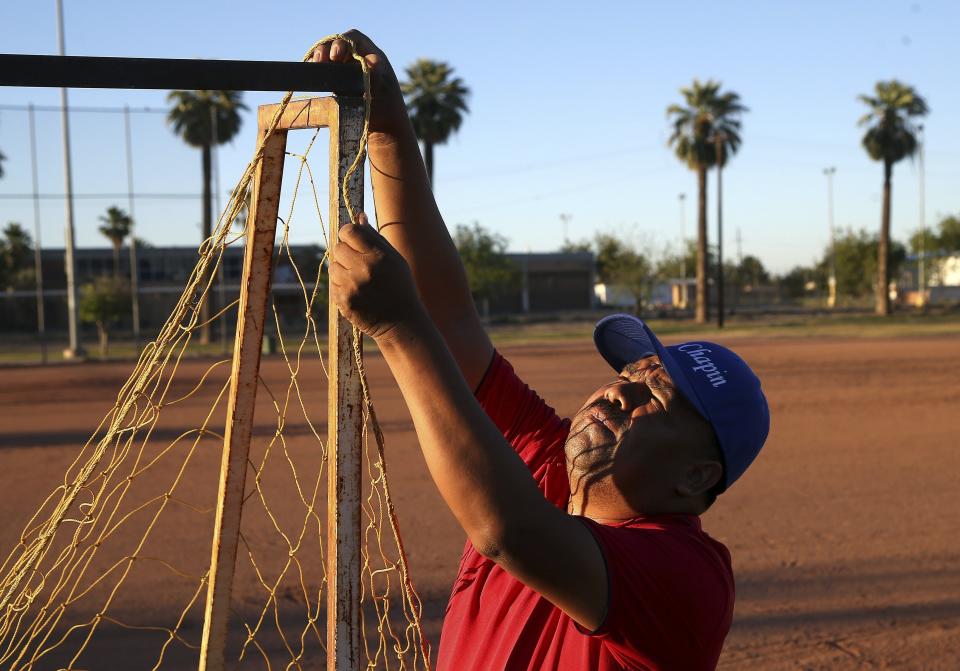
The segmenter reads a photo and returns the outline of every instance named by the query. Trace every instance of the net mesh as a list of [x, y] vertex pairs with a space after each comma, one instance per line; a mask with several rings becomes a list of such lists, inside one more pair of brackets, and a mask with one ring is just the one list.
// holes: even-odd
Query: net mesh
[[[198, 663], [227, 399], [230, 387], [230, 360], [202, 361], [194, 358], [202, 329], [222, 320], [236, 320], [238, 300], [220, 306], [206, 324], [201, 321], [201, 303], [213, 300], [225, 250], [245, 239], [247, 199], [255, 169], [262, 158], [264, 139], [234, 190], [213, 235], [200, 246], [198, 261], [176, 306], [155, 340], [146, 346], [111, 408], [56, 486], [29, 521], [0, 568], [0, 669], [195, 668]], [[275, 279], [283, 268], [286, 282], [274, 282], [269, 311], [279, 356], [266, 359], [261, 367], [244, 497], [227, 648], [228, 667], [275, 669], [316, 668], [325, 659], [326, 543], [326, 380], [325, 337], [327, 305], [326, 252], [329, 240], [310, 157], [322, 134], [317, 130], [301, 152], [286, 152], [295, 173], [274, 256]], [[420, 626], [421, 603], [412, 584], [387, 479], [382, 440], [358, 348], [355, 352], [363, 391], [363, 438], [367, 478], [363, 494], [361, 638], [368, 669], [429, 669], [430, 651]], [[299, 252], [289, 243], [289, 229], [303, 209], [295, 206], [305, 191], [325, 242], [316, 254]], [[287, 94], [279, 105], [269, 136], [293, 94]], [[361, 166], [366, 131], [351, 171]]]

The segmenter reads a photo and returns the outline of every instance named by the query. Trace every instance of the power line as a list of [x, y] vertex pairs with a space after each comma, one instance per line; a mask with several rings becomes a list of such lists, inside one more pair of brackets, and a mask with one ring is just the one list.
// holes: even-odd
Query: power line
[[657, 148], [657, 145], [644, 145], [605, 152], [574, 155], [559, 158], [555, 160], [538, 162], [519, 166], [515, 165], [505, 167], [498, 169], [493, 169], [487, 172], [454, 174], [442, 177], [444, 182], [448, 182], [506, 176], [549, 169], [566, 165], [627, 155], [633, 155], [651, 151]]
[[[200, 199], [202, 194], [178, 193], [100, 193], [72, 194], [72, 199], [100, 199], [104, 200], [119, 199], [125, 199], [131, 197], [142, 199]], [[24, 193], [2, 193], [0, 199], [6, 200], [21, 200], [37, 198], [43, 200], [62, 200], [68, 198], [67, 194], [53, 193], [42, 194]]]
[[[69, 105], [68, 112], [103, 113], [117, 113], [124, 114], [125, 107], [100, 106], [77, 106]], [[144, 106], [139, 108], [129, 107], [129, 113], [162, 114], [167, 114], [169, 110], [165, 109], [148, 107]], [[34, 105], [33, 110], [37, 112], [59, 112], [63, 111], [64, 107], [59, 105]], [[19, 111], [28, 112], [31, 105], [0, 104], [0, 111]]]

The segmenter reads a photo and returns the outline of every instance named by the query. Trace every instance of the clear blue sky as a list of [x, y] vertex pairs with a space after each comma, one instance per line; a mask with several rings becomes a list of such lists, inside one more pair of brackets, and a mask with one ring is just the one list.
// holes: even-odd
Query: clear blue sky
[[[586, 238], [598, 231], [616, 232], [657, 248], [676, 243], [680, 233], [679, 192], [687, 193], [686, 232], [694, 232], [696, 179], [668, 150], [665, 108], [693, 78], [716, 78], [740, 94], [746, 106], [742, 150], [725, 173], [725, 255], [736, 255], [736, 230], [741, 229], [743, 254], [757, 254], [776, 272], [812, 262], [827, 241], [825, 166], [835, 165], [836, 225], [877, 229], [880, 215], [881, 166], [865, 157], [856, 122], [864, 109], [855, 96], [869, 92], [877, 79], [898, 78], [915, 86], [931, 106], [927, 129], [927, 224], [960, 208], [960, 92], [955, 71], [960, 58], [960, 4], [953, 1], [747, 2], [604, 2], [472, 2], [336, 3], [169, 0], [163, 3], [64, 0], [68, 54], [296, 60], [318, 37], [350, 27], [362, 28], [384, 48], [398, 70], [420, 56], [449, 61], [472, 91], [471, 110], [458, 136], [437, 151], [436, 194], [449, 225], [476, 221], [507, 236], [514, 251], [555, 249], [562, 241], [561, 213], [571, 214], [570, 238]], [[161, 115], [140, 115], [133, 119], [137, 191], [199, 193], [200, 154], [173, 138]], [[78, 193], [126, 191], [121, 117], [73, 114], [74, 187]], [[0, 4], [3, 52], [56, 53], [54, 0]], [[156, 245], [192, 244], [199, 239], [199, 201], [137, 201], [139, 235]], [[18, 112], [0, 112], [0, 148], [8, 157], [0, 194], [30, 191], [26, 116]], [[893, 233], [902, 240], [918, 227], [917, 170], [907, 160], [895, 168]], [[58, 117], [39, 114], [41, 192], [63, 191]], [[71, 104], [165, 107], [163, 92], [73, 90]], [[249, 112], [241, 135], [221, 152], [222, 189], [233, 185], [253, 149], [255, 122]], [[114, 201], [79, 201], [76, 233], [80, 244], [104, 246], [95, 218]], [[56, 90], [0, 88], [0, 104], [58, 104]], [[41, 210], [45, 245], [62, 245], [63, 206], [51, 200]], [[15, 220], [33, 227], [31, 202], [1, 199], [0, 223]], [[304, 219], [291, 238], [301, 243], [318, 237]], [[250, 107], [277, 98], [268, 94], [247, 94]]]

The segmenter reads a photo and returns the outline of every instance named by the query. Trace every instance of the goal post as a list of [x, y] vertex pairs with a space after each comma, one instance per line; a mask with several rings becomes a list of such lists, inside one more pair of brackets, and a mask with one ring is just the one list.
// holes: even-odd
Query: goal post
[[[291, 101], [289, 93], [282, 103], [261, 106], [258, 111], [258, 155], [252, 179], [252, 198], [247, 226], [236, 335], [233, 354], [213, 537], [211, 542], [199, 668], [204, 671], [223, 670], [229, 628], [230, 602], [235, 570], [264, 331], [269, 308], [280, 195], [287, 135], [291, 129], [329, 129], [329, 234], [327, 254], [335, 253], [338, 232], [363, 205], [363, 150], [365, 118], [364, 75], [357, 64], [263, 62], [45, 56], [0, 54], [0, 86], [148, 89], [190, 89], [333, 92], [332, 96]], [[328, 390], [326, 574], [326, 669], [355, 669], [363, 667], [363, 624], [361, 575], [364, 563], [361, 539], [363, 440], [366, 402], [363, 393], [359, 335], [330, 300], [328, 327]], [[419, 635], [419, 600], [408, 583], [404, 595], [408, 620]], [[26, 576], [43, 559], [46, 545], [23, 560], [32, 562], [22, 570]], [[429, 669], [429, 653], [420, 639], [424, 665]], [[406, 570], [401, 547], [398, 565]], [[53, 513], [62, 517], [69, 506]], [[418, 655], [421, 648], [410, 648], [411, 654]]]
[[[327, 97], [290, 102], [275, 125], [279, 105], [264, 105], [258, 109], [258, 146], [263, 143], [263, 155], [255, 173], [241, 284], [241, 292], [208, 584], [200, 664], [200, 671], [220, 671], [224, 666], [232, 583], [234, 574], [263, 335], [267, 311], [286, 139], [289, 129], [329, 128], [329, 191], [331, 231], [328, 254], [335, 252], [338, 229], [351, 222], [347, 202], [360, 209], [363, 201], [363, 170], [354, 170], [345, 188], [341, 187], [360, 149], [364, 113], [361, 101], [347, 98]], [[361, 490], [363, 401], [352, 325], [341, 316], [335, 304], [330, 300], [328, 335], [329, 380], [328, 384], [327, 611], [327, 669], [360, 669], [360, 591]]]

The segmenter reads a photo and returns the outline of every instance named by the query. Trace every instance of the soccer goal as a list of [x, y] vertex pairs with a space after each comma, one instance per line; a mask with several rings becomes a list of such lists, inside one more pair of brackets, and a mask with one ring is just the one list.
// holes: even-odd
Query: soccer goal
[[[198, 261], [167, 321], [143, 350], [111, 409], [31, 519], [0, 567], [0, 669], [227, 668], [429, 669], [431, 656], [420, 625], [421, 604], [412, 584], [386, 476], [383, 441], [365, 378], [360, 335], [327, 299], [326, 260], [337, 245], [337, 231], [362, 209], [370, 76], [361, 65], [0, 55], [0, 85], [73, 87], [287, 91], [280, 102], [258, 108], [255, 155], [239, 179], [213, 233], [198, 249]], [[239, 297], [222, 305], [204, 322], [200, 306], [212, 299], [228, 246], [244, 247]], [[237, 320], [232, 358], [213, 362], [195, 353], [198, 330], [223, 318]], [[328, 210], [326, 226], [311, 152], [321, 141], [327, 132]], [[314, 226], [322, 245], [307, 254], [288, 243], [291, 226]], [[291, 150], [287, 139], [295, 130], [307, 133], [303, 149]], [[261, 365], [266, 331], [278, 354]], [[303, 222], [297, 198], [308, 199], [315, 217]], [[331, 92], [332, 96], [295, 99], [292, 91]]]

